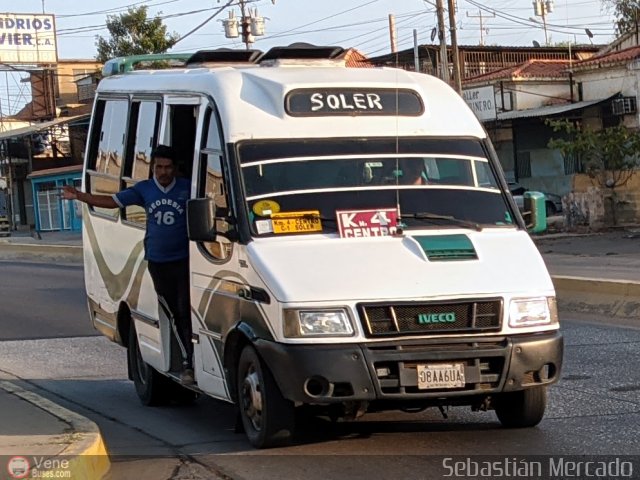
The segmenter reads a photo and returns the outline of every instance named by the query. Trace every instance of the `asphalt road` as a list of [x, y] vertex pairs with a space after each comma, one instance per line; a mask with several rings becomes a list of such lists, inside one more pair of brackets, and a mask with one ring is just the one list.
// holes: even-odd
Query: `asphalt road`
[[21, 261], [17, 262], [0, 260], [0, 312], [2, 312], [2, 328], [0, 328], [0, 340], [14, 340], [36, 338], [54, 338], [93, 335], [98, 334], [89, 323], [82, 265], [69, 263], [64, 264]]
[[[125, 350], [102, 337], [82, 336], [53, 338], [59, 317], [68, 316], [69, 325], [63, 332], [85, 331], [87, 319], [83, 298], [74, 300], [75, 290], [69, 295], [37, 295], [28, 293], [35, 282], [24, 281], [26, 292], [22, 302], [13, 302], [2, 307], [3, 318], [30, 317], [23, 310], [27, 304], [31, 312], [50, 312], [37, 318], [38, 330], [26, 321], [17, 322], [13, 329], [13, 340], [0, 341], [0, 371], [18, 376], [26, 388], [36, 389], [38, 393], [95, 421], [100, 427], [113, 460], [112, 479], [203, 478], [221, 477], [251, 480], [279, 478], [313, 480], [390, 478], [440, 478], [444, 473], [441, 455], [496, 455], [505, 456], [538, 455], [637, 455], [640, 449], [637, 427], [640, 423], [640, 371], [637, 367], [637, 353], [640, 347], [640, 329], [610, 325], [607, 319], [564, 314], [565, 364], [560, 383], [551, 388], [547, 415], [539, 427], [519, 430], [502, 429], [492, 412], [471, 412], [466, 408], [452, 408], [445, 420], [435, 408], [419, 413], [397, 412], [365, 415], [360, 421], [334, 424], [321, 419], [306, 420], [293, 447], [260, 451], [253, 450], [242, 434], [234, 433], [235, 411], [232, 405], [201, 397], [192, 407], [144, 408], [138, 401], [131, 382], [126, 379]], [[13, 276], [26, 278], [37, 273], [48, 277], [47, 284], [58, 291], [60, 285], [81, 282], [81, 269], [63, 269], [59, 271], [14, 265]]]

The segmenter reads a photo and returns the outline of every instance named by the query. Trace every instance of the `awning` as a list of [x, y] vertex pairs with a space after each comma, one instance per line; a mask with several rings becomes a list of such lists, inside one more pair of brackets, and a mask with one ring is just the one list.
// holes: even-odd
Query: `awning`
[[617, 94], [610, 97], [602, 99], [584, 101], [567, 104], [556, 105], [531, 109], [517, 110], [499, 113], [497, 116], [497, 120], [510, 120], [520, 118], [527, 118], [553, 116], [571, 111], [578, 110], [606, 102], [620, 94]]
[[60, 175], [64, 174], [81, 173], [84, 165], [71, 165], [69, 166], [59, 167], [41, 170], [34, 171], [27, 176], [28, 179], [31, 179], [46, 176]]
[[79, 115], [67, 117], [60, 117], [53, 120], [34, 124], [29, 126], [11, 130], [0, 132], [0, 141], [6, 139], [23, 137], [24, 136], [28, 136], [32, 134], [49, 128], [61, 124], [75, 122], [83, 120], [88, 120], [90, 116], [89, 114], [82, 114], [84, 115]]

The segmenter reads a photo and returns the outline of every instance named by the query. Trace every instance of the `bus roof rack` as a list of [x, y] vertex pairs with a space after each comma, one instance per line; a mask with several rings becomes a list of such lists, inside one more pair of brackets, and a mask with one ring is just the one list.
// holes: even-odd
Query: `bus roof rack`
[[262, 51], [255, 49], [245, 50], [247, 49], [239, 49], [219, 48], [214, 50], [200, 50], [193, 54], [187, 61], [187, 65], [213, 63], [257, 63], [263, 55]]
[[264, 61], [282, 59], [333, 59], [343, 53], [344, 49], [338, 46], [318, 46], [302, 42], [298, 42], [284, 47], [274, 47], [267, 51], [259, 61]]
[[105, 63], [102, 69], [102, 75], [105, 77], [122, 73], [126, 73], [134, 70], [135, 66], [141, 63], [148, 62], [169, 62], [175, 64], [176, 61], [183, 65], [194, 55], [191, 53], [165, 53], [163, 54], [153, 54], [135, 55], [115, 58], [110, 60]]

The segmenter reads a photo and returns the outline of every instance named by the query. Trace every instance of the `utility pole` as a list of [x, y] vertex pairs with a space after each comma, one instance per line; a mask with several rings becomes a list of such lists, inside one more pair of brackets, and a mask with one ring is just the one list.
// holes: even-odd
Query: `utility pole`
[[554, 8], [554, 4], [553, 0], [535, 0], [533, 3], [534, 10], [534, 14], [542, 18], [543, 25], [545, 38], [545, 46], [549, 45], [547, 30], [546, 19], [546, 15], [553, 12]]
[[441, 79], [447, 83], [449, 83], [449, 78], [448, 55], [446, 39], [446, 31], [444, 17], [444, 13], [443, 0], [436, 0], [438, 27], [438, 36], [440, 44], [440, 55], [441, 75]]
[[452, 50], [453, 65], [454, 87], [459, 94], [462, 94], [460, 63], [457, 39], [455, 12], [454, 0], [448, 0], [449, 19]]
[[[236, 17], [234, 10], [229, 10], [229, 17], [223, 21], [226, 38], [238, 38], [242, 34], [242, 40], [247, 50], [249, 50], [255, 41], [255, 37], [265, 35], [265, 18], [258, 15], [257, 7], [251, 10], [246, 5], [257, 0], [238, 0], [237, 4], [240, 6], [240, 18]], [[271, 1], [275, 4], [275, 0]]]
[[417, 29], [413, 29], [414, 51], [414, 68], [415, 72], [419, 73], [420, 71], [419, 53], [418, 40], [418, 36]]
[[[484, 47], [484, 29], [483, 20], [484, 18], [482, 10], [479, 10], [479, 15], [470, 15], [469, 12], [466, 12], [467, 17], [470, 18], [479, 18], [480, 34], [480, 45]], [[492, 16], [487, 18], [494, 18], [495, 16], [493, 13]]]
[[397, 39], [395, 23], [395, 18], [393, 14], [389, 14], [388, 17], [389, 26], [390, 44], [391, 53], [397, 53]]
[[245, 4], [245, 0], [239, 0], [240, 9], [241, 15], [241, 20], [242, 38], [247, 50], [250, 50], [250, 45], [254, 43], [254, 39], [251, 37], [250, 30], [250, 25], [249, 20], [250, 20], [246, 14]]

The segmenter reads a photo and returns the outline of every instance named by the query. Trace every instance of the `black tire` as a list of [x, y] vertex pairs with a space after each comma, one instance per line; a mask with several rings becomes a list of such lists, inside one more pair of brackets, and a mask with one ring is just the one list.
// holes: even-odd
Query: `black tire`
[[128, 360], [136, 392], [142, 404], [146, 406], [155, 406], [167, 404], [170, 398], [169, 392], [172, 386], [172, 381], [162, 375], [151, 366], [146, 363], [142, 358], [137, 339], [135, 328], [132, 323], [130, 330], [129, 337]]
[[251, 445], [257, 448], [266, 448], [285, 445], [291, 442], [295, 426], [295, 411], [293, 403], [283, 397], [271, 373], [252, 346], [246, 345], [241, 353], [237, 370], [237, 400], [243, 427]]
[[532, 427], [538, 424], [542, 419], [545, 412], [547, 400], [547, 394], [546, 387], [541, 386], [529, 388], [521, 391], [498, 394], [494, 407], [497, 416], [502, 425], [507, 428], [523, 428]]

